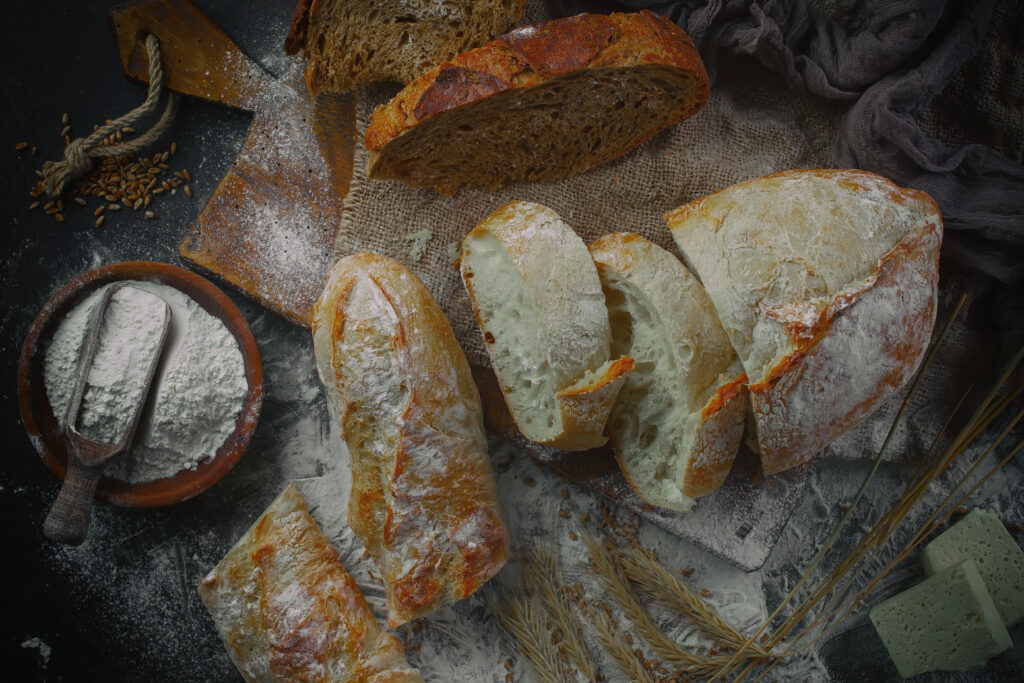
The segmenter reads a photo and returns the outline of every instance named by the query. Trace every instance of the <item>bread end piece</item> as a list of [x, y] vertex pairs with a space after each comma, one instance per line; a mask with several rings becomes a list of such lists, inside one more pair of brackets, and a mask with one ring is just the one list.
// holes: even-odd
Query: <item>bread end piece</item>
[[858, 170], [814, 169], [781, 172], [734, 186], [671, 211], [665, 218], [686, 260], [702, 280], [747, 374], [764, 471], [772, 475], [813, 458], [824, 446], [872, 412], [910, 379], [926, 351], [935, 320], [942, 223], [936, 203], [924, 192], [902, 188], [877, 175]]
[[257, 521], [198, 586], [199, 595], [209, 611], [232, 662], [247, 681], [284, 680], [321, 680], [328, 671], [335, 680], [370, 680], [403, 683], [422, 682], [420, 675], [407, 664], [401, 642], [380, 627], [354, 581], [338, 560], [337, 553], [308, 514], [305, 501], [291, 482]]

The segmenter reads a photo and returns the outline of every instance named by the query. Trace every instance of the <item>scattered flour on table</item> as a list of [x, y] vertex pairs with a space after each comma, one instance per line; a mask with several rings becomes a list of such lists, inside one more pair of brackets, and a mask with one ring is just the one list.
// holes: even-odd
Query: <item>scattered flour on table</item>
[[[172, 308], [171, 324], [161, 362], [154, 377], [147, 408], [144, 412], [130, 452], [108, 463], [104, 475], [131, 483], [141, 483], [171, 476], [182, 470], [191, 469], [214, 456], [217, 450], [233, 432], [248, 389], [241, 352], [233, 335], [221, 321], [204, 310], [197, 302], [173, 287], [149, 282], [132, 282], [133, 286], [163, 298]], [[46, 387], [55, 415], [63, 415], [71, 398], [78, 358], [82, 352], [90, 314], [102, 295], [101, 288], [72, 310], [60, 325], [47, 351], [44, 373]], [[111, 361], [94, 367], [98, 378], [112, 389], [117, 385], [109, 379], [121, 369], [115, 352], [132, 339], [139, 324], [128, 320], [101, 335], [101, 346], [112, 350]], [[113, 390], [101, 397], [112, 412], [128, 403]]]
[[49, 645], [37, 637], [27, 639], [21, 643], [21, 647], [27, 649], [38, 649], [40, 655], [43, 661], [43, 667], [45, 668], [48, 664], [52, 651]]

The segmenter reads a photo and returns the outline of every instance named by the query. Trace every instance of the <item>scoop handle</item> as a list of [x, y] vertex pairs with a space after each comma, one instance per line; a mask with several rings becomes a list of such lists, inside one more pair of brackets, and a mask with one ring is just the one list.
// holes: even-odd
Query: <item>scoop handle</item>
[[103, 471], [103, 466], [88, 467], [78, 462], [77, 458], [69, 457], [66, 474], [59, 493], [46, 518], [43, 527], [44, 533], [51, 541], [78, 546], [85, 540], [90, 523], [92, 502]]

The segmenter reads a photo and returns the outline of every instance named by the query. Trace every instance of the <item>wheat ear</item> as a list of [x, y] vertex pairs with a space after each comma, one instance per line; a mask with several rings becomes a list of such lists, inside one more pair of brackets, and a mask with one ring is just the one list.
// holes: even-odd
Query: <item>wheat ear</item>
[[580, 607], [584, 613], [595, 627], [595, 631], [606, 651], [615, 661], [631, 682], [646, 683], [653, 683], [653, 679], [634, 652], [625, 644], [616, 630], [616, 625], [611, 619], [607, 605], [600, 603], [590, 608], [585, 602], [581, 602]]
[[566, 594], [565, 583], [560, 567], [550, 552], [536, 547], [527, 558], [527, 570], [531, 580], [531, 585], [535, 587], [542, 603], [561, 633], [562, 639], [560, 645], [567, 657], [589, 681], [596, 678], [596, 669], [586, 648], [579, 623], [575, 616], [570, 600]]
[[549, 633], [545, 626], [543, 618], [537, 609], [533, 598], [524, 594], [512, 595], [505, 593], [503, 607], [492, 601], [491, 608], [501, 621], [508, 633], [517, 643], [521, 652], [533, 666], [544, 683], [566, 683], [570, 680], [558, 664], [560, 660], [552, 645]]

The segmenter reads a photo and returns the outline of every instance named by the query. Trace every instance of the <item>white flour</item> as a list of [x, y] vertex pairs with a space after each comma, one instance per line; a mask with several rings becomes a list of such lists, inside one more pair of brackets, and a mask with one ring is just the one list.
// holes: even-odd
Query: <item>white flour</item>
[[[104, 475], [132, 483], [148, 482], [173, 475], [213, 457], [219, 447], [233, 431], [248, 388], [241, 352], [233, 336], [221, 321], [208, 313], [192, 299], [173, 287], [146, 282], [132, 282], [133, 286], [159, 296], [171, 306], [172, 318], [163, 357], [153, 381], [149, 401], [129, 452], [110, 461]], [[88, 297], [71, 312], [60, 325], [47, 351], [44, 375], [48, 396], [56, 416], [62, 416], [67, 407], [73, 387], [78, 358], [81, 353], [90, 313], [102, 294], [102, 288]], [[122, 324], [106, 325], [101, 336], [101, 348], [123, 349], [142, 326], [135, 317]], [[89, 409], [97, 414], [124, 413], [123, 407], [130, 404], [126, 395], [111, 389], [99, 396], [101, 408]], [[113, 353], [109, 360], [90, 371], [90, 384], [96, 374], [98, 385], [104, 376], [117, 375], [119, 354]], [[113, 427], [101, 426], [100, 437], [109, 434]], [[123, 354], [120, 362], [132, 365]], [[87, 406], [83, 398], [83, 420]]]

